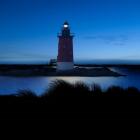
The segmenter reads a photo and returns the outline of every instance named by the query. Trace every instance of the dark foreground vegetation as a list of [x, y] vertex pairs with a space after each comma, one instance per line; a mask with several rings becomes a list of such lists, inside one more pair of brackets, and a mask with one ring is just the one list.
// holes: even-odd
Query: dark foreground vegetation
[[85, 83], [79, 82], [75, 84], [71, 84], [64, 81], [56, 81], [51, 84], [49, 91], [43, 92], [45, 93], [41, 96], [36, 96], [36, 94], [31, 91], [24, 90], [15, 95], [4, 96], [0, 96], [0, 110], [1, 112], [10, 113], [16, 112], [21, 113], [25, 112], [28, 113], [53, 113], [53, 117], [55, 117], [54, 113], [61, 113], [62, 116], [66, 116], [63, 113], [76, 113], [82, 117], [79, 113], [98, 113], [98, 117], [103, 117], [99, 115], [101, 113], [109, 112], [107, 113], [114, 113], [118, 112], [125, 113], [125, 114], [129, 112], [140, 112], [139, 106], [140, 104], [140, 91], [137, 89], [132, 87], [125, 89], [124, 89], [120, 87], [113, 86], [109, 88], [105, 91], [103, 91], [99, 85], [94, 84], [88, 87]]

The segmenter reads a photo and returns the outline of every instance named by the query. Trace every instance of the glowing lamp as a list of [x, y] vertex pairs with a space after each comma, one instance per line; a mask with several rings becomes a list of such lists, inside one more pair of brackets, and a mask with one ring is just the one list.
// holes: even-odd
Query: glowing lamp
[[68, 24], [64, 24], [64, 28], [68, 28]]

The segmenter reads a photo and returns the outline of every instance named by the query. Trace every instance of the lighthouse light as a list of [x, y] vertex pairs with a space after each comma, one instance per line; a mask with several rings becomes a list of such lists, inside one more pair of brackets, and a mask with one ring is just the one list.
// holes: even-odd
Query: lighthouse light
[[64, 28], [68, 28], [68, 25], [66, 24], [64, 24]]

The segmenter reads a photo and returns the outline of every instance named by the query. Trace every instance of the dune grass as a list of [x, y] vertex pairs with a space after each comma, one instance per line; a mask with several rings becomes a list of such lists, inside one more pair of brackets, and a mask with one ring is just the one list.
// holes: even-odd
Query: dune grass
[[137, 88], [133, 87], [129, 87], [125, 89], [121, 87], [117, 86], [112, 86], [108, 88], [108, 89], [104, 91], [100, 86], [101, 85], [96, 84], [88, 85], [82, 82], [77, 82], [73, 84], [67, 82], [62, 80], [57, 80], [53, 82], [52, 82], [50, 86], [49, 90], [48, 90], [41, 96], [43, 97], [45, 96], [50, 97], [48, 96], [54, 97], [58, 97], [58, 96], [62, 97], [79, 96], [77, 97], [85, 96], [83, 97], [98, 96], [140, 96], [140, 92]]
[[20, 98], [33, 99], [40, 98], [40, 99], [44, 98], [53, 97], [92, 97], [97, 96], [101, 97], [102, 96], [140, 96], [140, 92], [137, 88], [133, 87], [129, 87], [124, 89], [124, 88], [117, 86], [110, 86], [107, 90], [103, 90], [98, 84], [94, 84], [88, 85], [80, 81], [73, 84], [63, 80], [54, 80], [50, 85], [49, 89], [48, 89], [40, 96], [36, 96], [38, 95], [34, 92], [30, 90], [19, 90], [17, 93], [17, 94], [1, 96], [0, 97], [11, 97]]
[[[88, 110], [89, 112], [94, 110], [95, 111], [99, 111], [112, 110], [116, 109], [118, 111], [122, 110], [122, 111], [127, 108], [129, 109], [132, 108], [132, 111], [137, 108], [140, 104], [139, 98], [140, 96], [140, 91], [134, 87], [130, 87], [125, 89], [120, 87], [114, 86], [109, 87], [105, 92], [100, 86], [96, 84], [89, 85], [82, 83], [84, 82], [79, 82], [71, 84], [65, 81], [61, 80], [57, 80], [53, 82], [52, 82], [50, 86], [49, 90], [44, 91], [44, 92], [41, 96], [37, 96], [37, 94], [29, 90], [21, 90], [16, 93], [18, 94], [6, 96], [0, 96], [0, 110], [7, 111], [13, 111], [18, 112], [22, 111], [27, 112], [38, 112], [42, 111], [43, 112], [48, 111], [46, 112], [56, 111], [54, 112], [63, 111], [84, 111], [84, 112]], [[128, 100], [127, 99], [127, 98], [131, 99], [135, 99], [132, 97], [136, 97], [137, 101], [132, 103], [132, 101]], [[5, 108], [6, 105], [6, 110]]]
[[98, 85], [96, 84], [88, 85], [82, 82], [73, 83], [73, 84], [67, 82], [62, 80], [56, 80], [50, 84], [50, 88], [44, 92], [41, 96], [37, 96], [37, 94], [29, 90], [21, 90], [16, 93], [18, 94], [6, 96], [0, 96], [0, 103], [9, 104], [9, 103], [14, 104], [38, 104], [71, 104], [73, 103], [78, 104], [82, 104], [86, 103], [93, 102], [94, 98], [98, 97], [102, 98], [103, 97], [140, 97], [140, 91], [137, 89], [133, 87], [130, 87], [125, 89], [121, 87], [116, 86], [112, 86], [110, 87], [105, 91]]

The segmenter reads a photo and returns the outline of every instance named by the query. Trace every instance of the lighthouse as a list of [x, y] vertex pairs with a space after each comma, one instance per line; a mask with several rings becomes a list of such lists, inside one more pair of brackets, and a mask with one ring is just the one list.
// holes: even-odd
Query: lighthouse
[[65, 22], [63, 25], [61, 32], [58, 36], [59, 40], [58, 47], [57, 65], [57, 70], [64, 70], [62, 71], [68, 70], [72, 70], [74, 66], [73, 53], [73, 35], [71, 34], [68, 22]]

